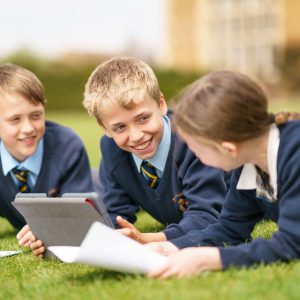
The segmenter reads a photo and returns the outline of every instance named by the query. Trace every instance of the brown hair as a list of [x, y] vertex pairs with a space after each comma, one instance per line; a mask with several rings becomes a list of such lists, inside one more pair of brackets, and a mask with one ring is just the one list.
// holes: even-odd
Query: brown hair
[[26, 99], [31, 103], [36, 105], [41, 104], [45, 107], [46, 101], [44, 95], [44, 91], [43, 86], [38, 78], [33, 73], [26, 69], [18, 65], [12, 64], [4, 64], [0, 66], [0, 93], [6, 93], [14, 95], [16, 94], [20, 95]]
[[98, 123], [102, 125], [101, 116], [101, 109], [110, 104], [116, 104], [128, 109], [129, 109], [134, 105], [144, 100], [145, 96], [148, 95], [152, 97], [159, 105], [161, 94], [157, 79], [152, 69], [144, 62], [138, 59], [130, 57], [116, 57], [104, 62], [95, 69], [87, 81], [85, 88], [83, 105], [90, 115], [94, 115], [97, 119]]
[[174, 123], [184, 131], [189, 134], [209, 139], [215, 141], [223, 141], [240, 142], [260, 136], [268, 129], [271, 123], [275, 122], [278, 124], [291, 119], [299, 118], [299, 114], [282, 113], [280, 118], [268, 113], [267, 106], [267, 97], [263, 90], [258, 84], [248, 77], [239, 73], [230, 71], [220, 71], [210, 73], [195, 82], [184, 90], [180, 97], [174, 113]]

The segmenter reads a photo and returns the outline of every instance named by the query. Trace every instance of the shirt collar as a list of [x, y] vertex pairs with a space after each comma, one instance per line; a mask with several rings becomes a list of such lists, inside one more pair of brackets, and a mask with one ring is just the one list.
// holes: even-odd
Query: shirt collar
[[[278, 152], [280, 140], [280, 135], [278, 127], [273, 123], [270, 128], [268, 140], [267, 156], [267, 160], [270, 179], [270, 183], [274, 190], [275, 197], [277, 197], [277, 162]], [[237, 186], [237, 190], [243, 190], [256, 189], [256, 170], [254, 164], [245, 164], [242, 170]]]
[[[171, 125], [170, 120], [168, 116], [164, 116], [163, 119], [163, 125], [164, 129], [163, 136], [160, 143], [154, 156], [147, 160], [150, 163], [157, 169], [163, 173], [164, 169], [167, 159], [170, 146], [171, 142]], [[136, 166], [139, 172], [141, 171], [141, 165], [143, 161], [143, 160], [134, 154], [132, 153], [133, 158]]]
[[1, 160], [3, 172], [5, 176], [14, 168], [16, 167], [20, 168], [24, 168], [29, 171], [36, 175], [38, 175], [40, 171], [42, 163], [43, 153], [43, 139], [41, 139], [34, 154], [30, 156], [25, 160], [21, 162], [19, 162], [9, 153], [4, 144], [2, 140], [0, 143], [0, 150]]

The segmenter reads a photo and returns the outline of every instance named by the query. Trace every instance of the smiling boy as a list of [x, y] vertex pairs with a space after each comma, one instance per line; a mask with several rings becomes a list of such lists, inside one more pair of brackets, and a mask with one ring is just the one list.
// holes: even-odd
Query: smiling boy
[[67, 192], [89, 192], [93, 190], [88, 159], [82, 143], [78, 136], [69, 129], [49, 121], [45, 121], [45, 108], [46, 100], [44, 96], [42, 84], [33, 73], [17, 65], [4, 64], [0, 66], [0, 216], [5, 217], [16, 228], [24, 228], [18, 233], [19, 245], [30, 246], [38, 256], [44, 252], [41, 241], [36, 241], [25, 221], [22, 215], [11, 204], [18, 192], [46, 193], [50, 196], [57, 196]]
[[[202, 228], [217, 221], [227, 189], [224, 180], [224, 173], [219, 170], [204, 166], [178, 137], [172, 130], [171, 119], [172, 112], [168, 112], [165, 100], [161, 92], [155, 75], [150, 67], [138, 59], [127, 57], [117, 57], [103, 63], [92, 73], [86, 85], [85, 94], [83, 105], [91, 115], [95, 116], [99, 125], [104, 129], [105, 135], [101, 141], [102, 158], [99, 175], [102, 187], [100, 191], [108, 211], [114, 224], [122, 228], [123, 233], [143, 243], [154, 241], [176, 240], [177, 246], [184, 243], [184, 239], [179, 239], [189, 231]], [[166, 229], [157, 233], [141, 233], [132, 224], [136, 219], [135, 214], [141, 207], [160, 222], [167, 225]]]

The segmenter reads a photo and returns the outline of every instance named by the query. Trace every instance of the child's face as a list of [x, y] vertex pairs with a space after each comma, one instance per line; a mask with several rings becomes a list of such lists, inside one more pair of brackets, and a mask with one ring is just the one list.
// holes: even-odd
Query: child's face
[[159, 106], [152, 97], [146, 96], [144, 100], [129, 110], [118, 105], [113, 104], [102, 110], [101, 118], [103, 123], [106, 135], [114, 139], [115, 143], [123, 150], [133, 153], [144, 160], [150, 158], [155, 155], [163, 134], [163, 123], [162, 116], [167, 113], [167, 106], [163, 97], [161, 97]]
[[238, 167], [244, 164], [241, 158], [238, 154], [237, 146], [231, 143], [226, 142], [219, 144], [213, 142], [209, 143], [202, 142], [195, 137], [188, 134], [179, 128], [177, 128], [178, 133], [181, 138], [185, 141], [188, 146], [203, 163], [209, 166], [225, 170], [225, 171], [229, 171]]
[[31, 103], [23, 97], [19, 95], [4, 94], [0, 94], [0, 138], [11, 155], [18, 161], [23, 161], [34, 153], [40, 140], [43, 136], [45, 131], [45, 110], [42, 104], [35, 105]]

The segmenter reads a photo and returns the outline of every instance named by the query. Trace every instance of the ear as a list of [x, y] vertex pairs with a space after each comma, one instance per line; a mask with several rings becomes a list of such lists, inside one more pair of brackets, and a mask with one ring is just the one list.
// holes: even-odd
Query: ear
[[229, 142], [225, 142], [225, 141], [221, 143], [221, 146], [223, 150], [233, 157], [236, 157], [237, 155], [238, 149], [237, 145], [233, 144], [235, 143]]
[[166, 115], [168, 110], [168, 108], [165, 100], [163, 95], [161, 93], [159, 104], [159, 108], [162, 116]]

